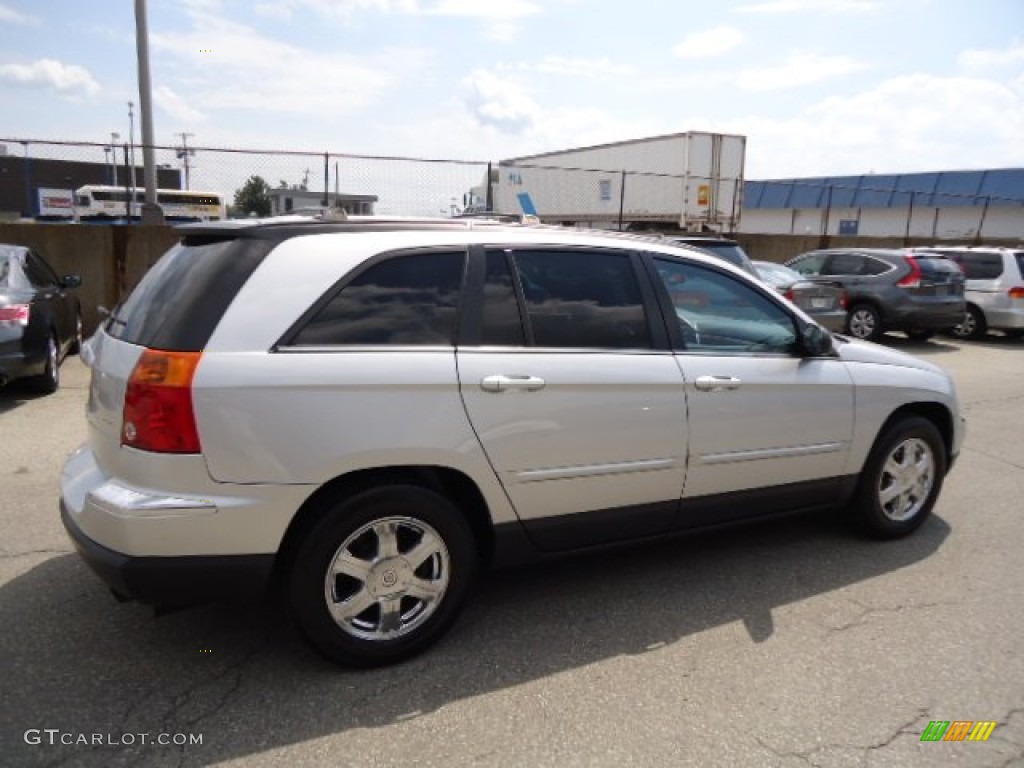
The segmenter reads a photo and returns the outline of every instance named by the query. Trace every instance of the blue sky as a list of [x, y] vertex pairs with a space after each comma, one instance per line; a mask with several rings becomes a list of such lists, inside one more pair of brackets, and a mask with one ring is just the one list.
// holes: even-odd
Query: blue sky
[[[689, 130], [721, 131], [748, 135], [747, 178], [1024, 166], [1024, 3], [1020, 0], [739, 0], [732, 2], [572, 0], [148, 0], [156, 143], [171, 144], [183, 130], [199, 145], [491, 160], [588, 144]], [[113, 130], [128, 135], [127, 101], [138, 101], [132, 0], [0, 0], [0, 137], [105, 141]]]

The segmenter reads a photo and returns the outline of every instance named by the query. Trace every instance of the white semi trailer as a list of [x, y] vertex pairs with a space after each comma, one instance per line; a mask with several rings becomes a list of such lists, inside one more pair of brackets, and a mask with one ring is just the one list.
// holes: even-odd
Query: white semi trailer
[[502, 160], [493, 176], [492, 208], [496, 213], [536, 215], [542, 222], [602, 228], [667, 228], [694, 231], [734, 232], [738, 228], [742, 198], [746, 137], [703, 132], [686, 132]]

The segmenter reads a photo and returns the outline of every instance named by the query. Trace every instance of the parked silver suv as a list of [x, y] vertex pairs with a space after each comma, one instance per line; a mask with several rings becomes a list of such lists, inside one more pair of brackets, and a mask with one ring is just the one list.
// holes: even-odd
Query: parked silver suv
[[965, 298], [967, 302], [965, 319], [951, 330], [954, 336], [975, 339], [984, 337], [989, 330], [999, 330], [1013, 338], [1024, 336], [1024, 250], [1002, 247], [935, 246], [915, 250], [945, 256], [959, 264], [966, 278]]
[[62, 477], [61, 518], [84, 560], [120, 595], [163, 606], [258, 595], [278, 583], [300, 629], [321, 653], [344, 664], [369, 667], [406, 658], [437, 640], [456, 618], [479, 569], [794, 511], [820, 510], [849, 504], [861, 526], [879, 538], [906, 535], [926, 519], [961, 445], [963, 430], [953, 380], [937, 366], [872, 344], [833, 338], [775, 292], [727, 263], [694, 250], [640, 237], [470, 221], [276, 220], [183, 226], [181, 243], [165, 254], [84, 348], [92, 372], [87, 411], [89, 441], [68, 459]]

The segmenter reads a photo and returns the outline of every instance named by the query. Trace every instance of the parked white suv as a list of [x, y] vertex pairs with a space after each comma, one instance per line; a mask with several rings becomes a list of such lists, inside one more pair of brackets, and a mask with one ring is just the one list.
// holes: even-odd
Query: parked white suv
[[790, 512], [850, 505], [861, 525], [880, 538], [906, 535], [926, 519], [961, 445], [963, 430], [953, 381], [939, 367], [893, 350], [831, 336], [769, 288], [713, 256], [646, 238], [471, 221], [352, 220], [332, 223], [311, 219], [192, 225], [89, 341], [83, 357], [93, 370], [87, 409], [89, 442], [68, 459], [62, 477], [61, 518], [84, 560], [121, 596], [165, 606], [258, 595], [279, 583], [300, 629], [321, 653], [344, 664], [369, 667], [409, 657], [439, 638], [455, 619], [480, 568]]
[[1024, 250], [1017, 248], [972, 246], [935, 246], [918, 250], [940, 254], [959, 264], [965, 276], [966, 315], [962, 323], [953, 328], [953, 336], [972, 339], [983, 338], [989, 330], [998, 330], [1013, 338], [1024, 337]]

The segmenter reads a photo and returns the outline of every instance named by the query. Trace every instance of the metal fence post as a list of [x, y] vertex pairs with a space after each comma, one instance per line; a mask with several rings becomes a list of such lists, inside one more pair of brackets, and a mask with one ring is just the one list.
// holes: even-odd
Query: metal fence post
[[486, 170], [485, 199], [485, 207], [488, 212], [494, 211], [492, 167], [492, 163], [488, 161]]
[[627, 173], [624, 168], [621, 173], [620, 194], [620, 202], [618, 220], [618, 231], [623, 231], [624, 201], [625, 195], [626, 173]]
[[323, 176], [324, 180], [322, 205], [326, 209], [329, 205], [329, 152], [324, 152], [324, 171]]

